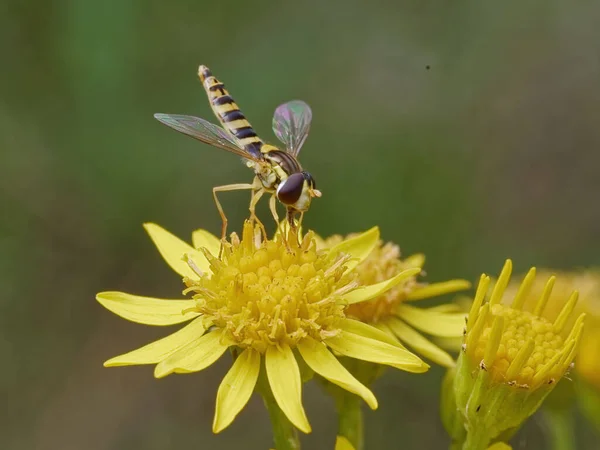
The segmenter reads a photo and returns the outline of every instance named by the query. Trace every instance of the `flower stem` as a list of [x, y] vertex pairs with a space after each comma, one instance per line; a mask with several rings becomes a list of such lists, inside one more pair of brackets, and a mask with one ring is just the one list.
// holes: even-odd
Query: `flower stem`
[[488, 434], [487, 430], [483, 429], [483, 427], [479, 427], [476, 429], [470, 429], [467, 433], [466, 438], [463, 445], [462, 450], [486, 450], [491, 440]]
[[338, 434], [347, 438], [353, 446], [355, 450], [364, 450], [363, 433], [363, 418], [361, 398], [344, 390], [340, 390], [343, 392], [336, 396], [336, 405], [338, 412], [339, 421], [338, 430]]
[[297, 432], [295, 428], [282, 411], [277, 404], [270, 390], [266, 389], [261, 389], [260, 392], [263, 398], [264, 403], [268, 411], [272, 426], [273, 432], [273, 437], [276, 450], [300, 450], [300, 443]]
[[277, 403], [274, 397], [265, 373], [264, 363], [257, 381], [256, 390], [261, 396], [269, 414], [273, 432], [273, 438], [276, 450], [300, 450], [300, 443], [296, 429], [286, 416]]
[[551, 448], [554, 450], [575, 450], [576, 446], [575, 441], [575, 437], [573, 431], [573, 423], [571, 413], [569, 410], [554, 410], [546, 409], [544, 412], [544, 418], [547, 424], [546, 428], [549, 438], [551, 441]]

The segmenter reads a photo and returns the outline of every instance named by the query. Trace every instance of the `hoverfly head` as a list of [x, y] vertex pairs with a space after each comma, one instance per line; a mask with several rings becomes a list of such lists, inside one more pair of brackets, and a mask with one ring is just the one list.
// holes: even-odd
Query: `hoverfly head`
[[312, 176], [307, 172], [297, 172], [292, 174], [280, 183], [276, 191], [277, 199], [285, 205], [299, 212], [302, 212], [307, 210], [313, 197], [321, 197], [321, 192], [315, 189], [315, 182]]

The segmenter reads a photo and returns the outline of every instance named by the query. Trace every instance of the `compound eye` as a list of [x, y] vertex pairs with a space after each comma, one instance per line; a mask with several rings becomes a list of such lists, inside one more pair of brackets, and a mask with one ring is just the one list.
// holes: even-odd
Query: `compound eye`
[[310, 173], [305, 171], [303, 172], [302, 172], [304, 177], [307, 182], [309, 187], [312, 189], [316, 189], [316, 183], [314, 179]]
[[302, 173], [294, 173], [285, 180], [281, 182], [277, 189], [277, 198], [284, 204], [288, 205], [292, 205], [296, 203], [299, 199], [303, 191], [304, 183], [305, 179]]

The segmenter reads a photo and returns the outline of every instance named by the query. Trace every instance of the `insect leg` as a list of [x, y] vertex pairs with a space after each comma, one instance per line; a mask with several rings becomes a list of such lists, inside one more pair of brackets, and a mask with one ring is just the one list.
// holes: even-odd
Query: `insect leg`
[[276, 194], [272, 194], [272, 195], [269, 201], [269, 208], [277, 226], [277, 230], [282, 239], [286, 246], [289, 250], [289, 246], [287, 243], [287, 239], [285, 227], [284, 227], [282, 222], [280, 222], [279, 216], [277, 212], [276, 205]]
[[296, 210], [292, 209], [293, 208], [288, 208], [287, 210], [286, 217], [288, 222], [291, 229], [294, 230], [297, 228], [295, 220]]
[[298, 220], [298, 228], [300, 229], [302, 225], [304, 214], [304, 212], [301, 212]]
[[[221, 204], [217, 196], [217, 192], [222, 192], [239, 190], [254, 189], [256, 185], [247, 183], [237, 183], [239, 184], [234, 184], [219, 186], [213, 188], [213, 196], [220, 216], [222, 220], [222, 228], [221, 239], [222, 243], [225, 242], [228, 221]], [[223, 246], [221, 246], [222, 251]]]
[[295, 232], [298, 242], [299, 240], [298, 230], [299, 226], [297, 226], [295, 220], [295, 216], [297, 211], [291, 208], [287, 208], [286, 216], [290, 229]]
[[262, 222], [258, 218], [255, 213], [255, 209], [258, 202], [265, 192], [264, 188], [262, 186], [258, 189], [253, 191], [251, 200], [249, 208], [250, 214], [250, 219], [255, 221], [260, 228], [263, 235], [266, 240], [267, 236], [266, 230]]
[[270, 199], [269, 202], [269, 208], [274, 219], [279, 230], [281, 230], [279, 217], [276, 208], [276, 194], [273, 194]]

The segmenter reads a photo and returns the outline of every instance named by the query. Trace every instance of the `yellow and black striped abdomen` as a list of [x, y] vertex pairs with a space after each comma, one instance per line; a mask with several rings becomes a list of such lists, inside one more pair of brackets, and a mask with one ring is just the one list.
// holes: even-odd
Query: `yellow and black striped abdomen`
[[254, 130], [224, 86], [224, 84], [215, 78], [207, 67], [203, 65], [199, 67], [199, 76], [207, 94], [213, 111], [224, 128], [238, 139], [247, 151], [256, 156], [261, 156], [260, 150], [263, 144], [262, 140], [258, 137]]

